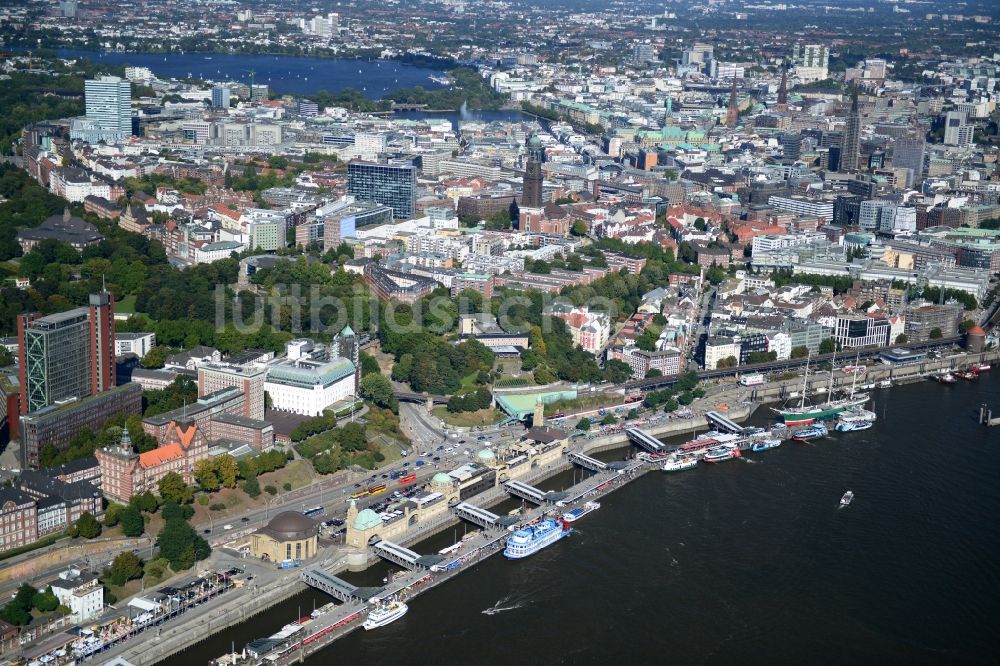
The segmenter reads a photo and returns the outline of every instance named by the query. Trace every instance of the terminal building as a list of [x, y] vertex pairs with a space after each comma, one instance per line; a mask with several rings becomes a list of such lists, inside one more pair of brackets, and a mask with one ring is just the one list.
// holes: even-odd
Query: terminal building
[[285, 511], [272, 518], [268, 524], [251, 535], [250, 550], [252, 556], [272, 562], [278, 563], [288, 560], [303, 561], [315, 556], [318, 551], [318, 529], [316, 521], [295, 511]]

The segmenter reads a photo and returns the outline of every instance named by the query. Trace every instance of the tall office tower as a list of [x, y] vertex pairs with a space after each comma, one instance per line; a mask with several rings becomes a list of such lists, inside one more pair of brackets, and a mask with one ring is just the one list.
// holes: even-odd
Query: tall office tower
[[77, 0], [60, 0], [59, 5], [63, 18], [77, 18], [78, 4]]
[[524, 208], [543, 208], [543, 189], [544, 177], [541, 164], [544, 160], [544, 150], [540, 140], [536, 135], [532, 135], [527, 142], [527, 158], [523, 180], [522, 199], [519, 205]]
[[784, 160], [793, 162], [799, 159], [801, 154], [801, 148], [802, 138], [800, 134], [796, 133], [782, 133], [779, 138], [779, 142], [782, 147]]
[[655, 45], [648, 43], [638, 43], [634, 45], [633, 52], [633, 62], [638, 65], [643, 65], [649, 62], [655, 62], [657, 59]]
[[961, 146], [970, 146], [973, 142], [973, 138], [974, 126], [967, 124], [967, 113], [964, 111], [954, 110], [946, 113], [945, 120], [945, 130], [943, 140], [944, 145]]
[[116, 386], [114, 311], [114, 298], [108, 291], [104, 290], [97, 294], [91, 294], [89, 300], [91, 371], [91, 394], [96, 394]]
[[211, 104], [213, 108], [229, 108], [230, 104], [230, 90], [228, 86], [216, 85], [212, 87], [211, 98]]
[[111, 133], [119, 132], [123, 136], [129, 136], [132, 131], [131, 96], [131, 82], [115, 76], [101, 76], [96, 79], [85, 81], [85, 94], [86, 118], [98, 129]]
[[840, 171], [846, 172], [858, 170], [860, 158], [860, 137], [861, 121], [856, 90], [852, 96], [852, 105], [847, 119], [842, 142], [840, 158]]
[[351, 161], [348, 166], [348, 177], [347, 190], [349, 194], [361, 200], [372, 201], [392, 208], [394, 219], [408, 219], [414, 217], [416, 210], [417, 168], [408, 162], [379, 162]]
[[896, 168], [904, 168], [909, 170], [906, 181], [906, 187], [912, 187], [923, 179], [924, 164], [926, 145], [924, 136], [902, 137], [895, 139], [892, 145], [892, 165]]
[[20, 411], [22, 415], [37, 411], [63, 400], [87, 397], [107, 390], [115, 386], [113, 296], [105, 291], [90, 297], [90, 306], [50, 315], [26, 314], [18, 317], [19, 363], [21, 402]]
[[737, 124], [739, 115], [737, 103], [737, 78], [733, 77], [732, 89], [730, 95], [726, 117], [725, 125], [730, 128], [735, 128]]
[[782, 65], [782, 73], [779, 87], [777, 95], [777, 99], [776, 110], [780, 112], [785, 112], [788, 110], [787, 97], [787, 68]]

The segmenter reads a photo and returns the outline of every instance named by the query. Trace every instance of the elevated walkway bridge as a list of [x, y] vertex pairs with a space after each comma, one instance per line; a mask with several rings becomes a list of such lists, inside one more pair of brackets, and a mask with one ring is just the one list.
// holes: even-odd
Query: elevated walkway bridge
[[504, 488], [511, 494], [515, 496], [537, 504], [543, 504], [547, 502], [555, 502], [561, 500], [565, 497], [565, 493], [557, 492], [546, 492], [517, 480], [510, 480], [504, 483]]
[[373, 552], [377, 555], [400, 566], [410, 569], [427, 568], [441, 561], [442, 557], [438, 555], [434, 555], [422, 556], [411, 550], [392, 542], [383, 539], [372, 546]]
[[305, 568], [300, 573], [300, 580], [304, 583], [325, 593], [345, 603], [357, 600], [365, 601], [382, 593], [385, 588], [377, 587], [357, 587], [329, 573], [317, 565]]
[[608, 465], [601, 461], [581, 453], [575, 452], [570, 452], [567, 457], [572, 462], [586, 469], [597, 472], [601, 472], [608, 469]]
[[630, 441], [642, 448], [651, 453], [657, 453], [665, 450], [665, 445], [657, 439], [643, 430], [636, 428], [626, 428], [625, 432]]
[[713, 411], [708, 411], [705, 415], [709, 425], [720, 431], [735, 434], [739, 434], [743, 432], [744, 428], [719, 412]]

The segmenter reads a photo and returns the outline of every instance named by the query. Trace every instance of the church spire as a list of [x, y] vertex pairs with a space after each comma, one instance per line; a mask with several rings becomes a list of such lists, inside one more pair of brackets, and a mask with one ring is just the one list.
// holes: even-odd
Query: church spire
[[780, 112], [784, 112], [788, 110], [787, 97], [787, 69], [783, 64], [782, 69], [782, 73], [779, 87], [777, 95], [777, 102], [776, 109]]
[[726, 126], [730, 128], [735, 128], [737, 124], [739, 115], [737, 103], [737, 80], [734, 75], [732, 86], [725, 122]]

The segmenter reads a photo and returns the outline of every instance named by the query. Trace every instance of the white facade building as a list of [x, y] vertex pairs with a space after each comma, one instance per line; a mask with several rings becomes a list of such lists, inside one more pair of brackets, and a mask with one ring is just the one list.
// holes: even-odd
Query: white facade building
[[84, 573], [72, 568], [60, 573], [58, 578], [49, 583], [53, 592], [62, 605], [69, 607], [74, 622], [82, 622], [98, 616], [103, 610], [104, 589], [94, 574]]
[[141, 359], [156, 345], [155, 333], [135, 333], [123, 332], [115, 334], [115, 351], [116, 357], [129, 353], [134, 354]]
[[322, 414], [323, 410], [337, 402], [355, 395], [355, 365], [348, 359], [337, 356], [325, 361], [301, 355], [301, 345], [295, 346], [301, 341], [291, 341], [288, 347], [288, 358], [268, 368], [264, 390], [270, 396], [273, 408], [303, 415], [314, 416]]

